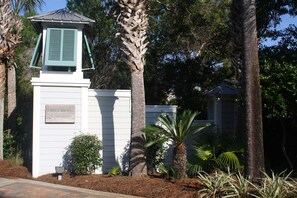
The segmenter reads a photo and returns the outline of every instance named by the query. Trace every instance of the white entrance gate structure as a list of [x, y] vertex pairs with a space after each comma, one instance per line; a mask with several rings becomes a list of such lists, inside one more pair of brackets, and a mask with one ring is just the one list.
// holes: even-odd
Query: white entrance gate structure
[[[89, 90], [90, 80], [83, 78], [83, 72], [82, 57], [82, 51], [84, 42], [88, 50], [87, 38], [85, 34], [94, 20], [88, 18], [65, 9], [59, 10], [35, 16], [29, 17], [36, 29], [40, 34], [30, 66], [36, 68], [41, 61], [40, 73], [39, 77], [35, 77], [31, 80], [34, 92], [33, 117], [33, 140], [32, 163], [32, 176], [37, 177], [41, 175], [55, 172], [55, 166], [63, 165], [63, 159], [73, 138], [81, 133], [87, 133], [96, 134], [103, 143], [103, 168], [97, 172], [106, 172], [116, 165], [120, 165], [125, 169], [125, 154], [128, 143], [130, 139], [131, 119], [131, 94], [130, 90]], [[147, 106], [146, 114], [148, 122], [153, 123], [160, 113], [166, 113], [175, 114], [177, 106]]]

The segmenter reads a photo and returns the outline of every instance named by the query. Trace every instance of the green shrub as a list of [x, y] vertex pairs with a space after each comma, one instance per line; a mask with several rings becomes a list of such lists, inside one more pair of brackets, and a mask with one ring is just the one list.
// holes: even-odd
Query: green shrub
[[165, 158], [166, 150], [165, 143], [161, 142], [157, 142], [155, 141], [163, 137], [162, 136], [161, 134], [146, 133], [147, 142], [156, 142], [156, 143], [148, 147], [146, 147], [146, 159], [148, 167], [148, 171], [151, 173], [154, 173], [162, 165]]
[[75, 174], [90, 174], [94, 172], [97, 167], [102, 166], [102, 159], [100, 153], [100, 152], [103, 148], [102, 143], [98, 138], [96, 135], [85, 134], [81, 134], [73, 138], [73, 140], [70, 146], [69, 145], [69, 150], [71, 157], [71, 162], [73, 166], [74, 170], [73, 170]]
[[9, 131], [5, 130], [3, 134], [4, 134], [3, 141], [3, 153], [4, 159], [9, 159], [13, 157], [15, 155], [16, 151], [16, 144], [14, 135]]

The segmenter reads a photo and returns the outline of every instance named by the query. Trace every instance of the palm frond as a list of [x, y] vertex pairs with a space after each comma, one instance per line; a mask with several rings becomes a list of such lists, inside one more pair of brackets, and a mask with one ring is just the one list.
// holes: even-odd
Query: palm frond
[[213, 151], [210, 149], [208, 149], [204, 146], [198, 146], [200, 147], [196, 147], [196, 152], [197, 152], [195, 156], [196, 156], [202, 160], [206, 160], [211, 158], [212, 156], [213, 158]]
[[243, 167], [240, 164], [239, 160], [235, 153], [231, 151], [221, 153], [217, 158], [216, 161], [220, 167], [229, 168], [232, 170], [239, 170]]

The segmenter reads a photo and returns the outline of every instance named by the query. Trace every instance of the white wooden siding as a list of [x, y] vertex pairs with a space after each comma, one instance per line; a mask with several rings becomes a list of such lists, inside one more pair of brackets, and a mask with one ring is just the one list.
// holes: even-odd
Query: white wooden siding
[[[63, 157], [66, 152], [66, 148], [71, 142], [73, 137], [79, 133], [81, 126], [81, 88], [77, 87], [41, 87], [40, 96], [41, 94], [40, 103], [40, 144], [39, 148], [40, 156], [40, 174], [50, 173], [55, 171], [54, 167], [63, 163]], [[45, 123], [45, 105], [49, 104], [70, 104], [75, 105], [75, 123], [71, 124], [49, 124]]]
[[[97, 170], [97, 173], [108, 172], [113, 166], [121, 165], [123, 169], [127, 169], [128, 161], [128, 149], [130, 137], [131, 125], [131, 94], [130, 90], [88, 90], [85, 85], [71, 87], [66, 83], [61, 83], [57, 86], [49, 85], [45, 83], [34, 80], [34, 109], [33, 152], [33, 172], [33, 177], [37, 177], [41, 175], [55, 172], [55, 166], [62, 165], [67, 166], [67, 164], [63, 164], [64, 156], [74, 137], [82, 133], [96, 134], [103, 144], [103, 149], [102, 153], [103, 161], [103, 168]], [[50, 104], [67, 104], [75, 105], [75, 122], [70, 124], [62, 123], [57, 124], [53, 123], [45, 123], [45, 106]], [[167, 106], [147, 106], [146, 111], [147, 123], [154, 123], [160, 113], [175, 113], [177, 107]], [[80, 131], [85, 128], [87, 130]]]
[[[103, 164], [102, 172], [105, 173], [115, 166], [120, 165], [123, 169], [127, 169], [128, 159], [128, 150], [127, 150], [130, 139], [131, 123], [131, 90], [89, 90], [89, 113], [88, 120], [89, 132], [97, 134], [103, 143]], [[171, 114], [176, 112], [176, 106], [148, 105], [146, 107], [146, 118], [147, 124], [155, 123], [160, 113], [169, 113]]]

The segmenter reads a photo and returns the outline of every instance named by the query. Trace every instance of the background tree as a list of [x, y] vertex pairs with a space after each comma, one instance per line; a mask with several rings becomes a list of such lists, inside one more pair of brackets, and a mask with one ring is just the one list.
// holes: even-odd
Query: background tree
[[[67, 8], [73, 11], [95, 20], [95, 22], [92, 26], [92, 28], [89, 40], [95, 66], [95, 72], [92, 70], [84, 72], [86, 77], [91, 78], [91, 88], [114, 89], [127, 89], [131, 87], [129, 69], [125, 64], [120, 57], [121, 57], [120, 44], [120, 40], [114, 36], [117, 34], [117, 24], [116, 19], [113, 15], [114, 7], [114, 1], [108, 0], [67, 0]], [[84, 56], [83, 62], [84, 61], [83, 65], [88, 65], [88, 57]], [[83, 53], [87, 51], [84, 49]]]
[[16, 48], [20, 41], [20, 34], [22, 27], [21, 19], [17, 16], [13, 15], [11, 4], [11, 1], [1, 0], [0, 3], [0, 16], [1, 20], [0, 25], [0, 63], [0, 159], [3, 159], [3, 131], [4, 109], [4, 104], [5, 88], [6, 70], [6, 66], [9, 62], [13, 60], [14, 52]]
[[[296, 154], [295, 143], [297, 138], [296, 133], [296, 119], [297, 115], [294, 110], [296, 107], [296, 81], [297, 77], [296, 73], [297, 57], [296, 58], [297, 50], [296, 42], [297, 40], [297, 33], [296, 35], [297, 28], [295, 25], [291, 25], [283, 30], [278, 31], [277, 35], [280, 39], [277, 45], [268, 47], [262, 46], [260, 55], [261, 73], [261, 79], [263, 102], [263, 112], [265, 124], [264, 125], [264, 134], [267, 150], [267, 157], [270, 165], [273, 170], [280, 171], [287, 169], [293, 170], [297, 163], [296, 159], [294, 157]], [[284, 160], [279, 160], [279, 163], [274, 163], [275, 159], [280, 159], [284, 158]], [[266, 132], [269, 135], [265, 135]], [[276, 140], [282, 140], [280, 141], [274, 141]]]
[[246, 143], [245, 158], [246, 161], [245, 168], [246, 175], [252, 180], [254, 180], [261, 177], [261, 173], [264, 169], [264, 150], [263, 141], [262, 118], [262, 109], [259, 72], [258, 47], [258, 41], [256, 23], [256, 9], [255, 0], [241, 0], [243, 1], [238, 1], [241, 5], [241, 19], [243, 42], [242, 44], [243, 48], [243, 89], [244, 111]]
[[[17, 111], [16, 113], [17, 100], [16, 95], [17, 97], [16, 90], [16, 69], [17, 65], [16, 60], [11, 60], [7, 66], [7, 126], [6, 128], [14, 133], [16, 133], [17, 127], [16, 118], [17, 120]], [[41, 9], [41, 5], [45, 2], [42, 0], [12, 0], [13, 15], [18, 16], [22, 14], [28, 15], [30, 13], [38, 8]]]
[[146, 12], [146, 8], [147, 4], [146, 0], [133, 0], [129, 1], [125, 0], [118, 0], [117, 2], [120, 7], [118, 17], [117, 17], [119, 25], [121, 26], [123, 31], [120, 34], [124, 48], [121, 49], [125, 54], [127, 58], [124, 59], [130, 69], [131, 73], [131, 131], [130, 150], [129, 171], [129, 175], [135, 177], [146, 175], [147, 171], [144, 145], [146, 141], [145, 134], [141, 131], [145, 126], [145, 107], [144, 84], [143, 76], [145, 61], [144, 56], [147, 50], [146, 46], [149, 44], [145, 41], [147, 37], [146, 35], [148, 26], [148, 20]]
[[[231, 65], [229, 60], [230, 54], [230, 21], [229, 17], [230, 11], [229, 7], [230, 1], [226, 0], [218, 2], [212, 1], [183, 1], [179, 0], [175, 1], [171, 0], [168, 1], [163, 0], [159, 1], [150, 1], [149, 18], [149, 22], [150, 26], [148, 34], [148, 39], [150, 42], [146, 58], [147, 62], [147, 68], [145, 74], [145, 80], [146, 102], [149, 104], [177, 104], [182, 110], [190, 108], [201, 112], [200, 117], [206, 118], [206, 108], [205, 93], [221, 82], [224, 78], [230, 78]], [[170, 101], [168, 96], [173, 96], [174, 99]]]

